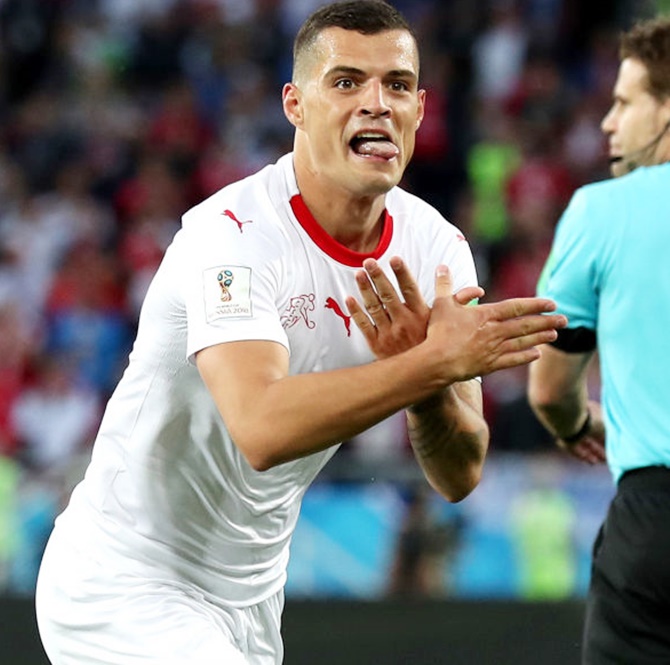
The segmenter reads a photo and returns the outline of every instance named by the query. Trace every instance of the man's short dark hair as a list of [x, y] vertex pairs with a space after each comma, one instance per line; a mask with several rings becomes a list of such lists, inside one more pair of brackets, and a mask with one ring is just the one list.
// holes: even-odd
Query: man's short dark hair
[[383, 0], [349, 0], [325, 5], [318, 9], [308, 17], [299, 30], [294, 42], [293, 61], [294, 73], [299, 59], [314, 43], [323, 30], [334, 27], [359, 32], [365, 35], [372, 35], [391, 30], [401, 30], [409, 32], [416, 39], [416, 35], [404, 16], [395, 8]]
[[653, 96], [662, 101], [670, 97], [670, 18], [666, 17], [646, 20], [636, 24], [627, 32], [622, 35], [620, 45], [620, 59], [631, 58], [639, 60], [646, 68], [648, 72], [648, 85], [649, 91]]

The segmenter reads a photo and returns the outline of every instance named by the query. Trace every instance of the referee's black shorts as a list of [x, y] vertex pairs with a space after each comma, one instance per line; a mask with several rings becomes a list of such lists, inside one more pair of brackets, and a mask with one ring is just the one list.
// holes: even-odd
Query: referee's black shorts
[[670, 467], [647, 467], [628, 472], [619, 481], [617, 491], [594, 546], [591, 582], [588, 595], [584, 634], [583, 665], [670, 665]]

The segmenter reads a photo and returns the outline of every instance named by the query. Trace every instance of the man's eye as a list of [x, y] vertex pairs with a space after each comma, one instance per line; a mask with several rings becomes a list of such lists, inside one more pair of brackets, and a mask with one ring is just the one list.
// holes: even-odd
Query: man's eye
[[405, 91], [409, 90], [409, 86], [404, 82], [400, 81], [395, 81], [391, 83], [391, 89], [398, 92]]
[[338, 79], [335, 84], [338, 89], [350, 89], [352, 88], [354, 84], [352, 80], [350, 79]]

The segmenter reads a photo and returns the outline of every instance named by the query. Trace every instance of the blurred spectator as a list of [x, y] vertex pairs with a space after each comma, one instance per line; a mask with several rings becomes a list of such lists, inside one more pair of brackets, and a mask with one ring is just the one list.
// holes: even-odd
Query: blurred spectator
[[533, 137], [554, 139], [557, 134], [561, 134], [564, 130], [574, 103], [575, 96], [554, 57], [541, 51], [528, 54], [516, 85], [504, 101], [506, 110], [522, 121], [522, 129], [530, 132]]
[[[133, 21], [136, 27], [129, 54], [127, 78], [134, 91], [144, 97], [154, 94], [180, 78], [183, 70], [183, 50], [189, 30], [189, 14], [184, 5], [174, 0], [164, 0], [160, 2], [154, 2], [152, 6], [145, 3], [133, 3], [136, 21]], [[106, 5], [110, 9], [117, 3], [112, 0]], [[139, 11], [144, 13], [138, 16]]]
[[406, 419], [404, 413], [397, 413], [374, 426], [352, 439], [347, 445], [355, 464], [366, 465], [371, 469], [389, 467], [403, 464], [412, 457], [407, 430]]
[[440, 520], [432, 509], [431, 503], [432, 491], [426, 486], [420, 485], [409, 489], [405, 514], [397, 539], [389, 578], [388, 593], [392, 596], [435, 598], [446, 596], [448, 589], [448, 571], [452, 558], [458, 547], [460, 533], [462, 525], [458, 515], [449, 520]]
[[88, 243], [102, 247], [109, 247], [113, 242], [116, 230], [116, 222], [110, 209], [92, 195], [93, 185], [91, 171], [82, 157], [63, 162], [55, 175], [53, 188], [38, 197], [37, 202], [46, 220], [49, 227], [57, 228], [61, 249], [61, 257], [73, 245]]
[[604, 158], [606, 154], [606, 142], [600, 129], [600, 112], [601, 106], [593, 96], [585, 95], [575, 106], [571, 123], [566, 129], [562, 149], [562, 156], [564, 162], [574, 178], [576, 186], [586, 184], [597, 176], [602, 180], [606, 177], [605, 171], [607, 162]]
[[147, 150], [138, 165], [137, 172], [122, 183], [118, 188], [115, 202], [120, 226], [117, 256], [127, 275], [127, 295], [129, 311], [135, 319], [138, 315], [140, 306], [149, 283], [154, 274], [171, 239], [178, 229], [182, 213], [187, 209], [190, 182], [175, 171], [166, 157]]
[[58, 220], [50, 214], [50, 210], [41, 203], [40, 199], [32, 190], [22, 169], [18, 167], [11, 167], [11, 184], [6, 187], [6, 201], [0, 212], [0, 245], [2, 249], [4, 268], [11, 271], [17, 290], [14, 296], [26, 320], [32, 325], [36, 326], [44, 309], [55, 270], [68, 241], [68, 237], [59, 226]]
[[146, 141], [146, 153], [162, 157], [169, 163], [174, 172], [184, 176], [191, 172], [199, 156], [213, 140], [213, 130], [200, 114], [195, 102], [193, 91], [184, 81], [178, 81], [171, 84], [161, 96], [161, 102], [148, 123]]
[[146, 150], [138, 157], [136, 167], [130, 175], [119, 184], [114, 197], [114, 204], [121, 232], [132, 226], [136, 220], [151, 217], [170, 220], [174, 223], [180, 219], [182, 213], [188, 208], [187, 192], [185, 181], [172, 167], [169, 161], [165, 156]]
[[33, 92], [40, 84], [47, 69], [51, 63], [51, 50], [54, 31], [59, 12], [59, 3], [36, 0], [4, 0], [0, 5], [0, 58], [3, 62], [5, 81], [4, 88], [8, 103], [13, 104], [20, 102]]
[[0, 589], [5, 588], [8, 584], [11, 572], [11, 563], [16, 554], [18, 547], [17, 527], [18, 523], [18, 498], [20, 474], [19, 465], [10, 457], [0, 455]]
[[498, 103], [509, 97], [517, 85], [520, 79], [528, 43], [528, 27], [524, 24], [515, 0], [490, 0], [487, 7], [488, 24], [480, 34], [476, 35], [472, 49], [474, 90], [476, 98], [483, 103]]
[[109, 395], [115, 386], [127, 361], [133, 334], [133, 326], [125, 314], [125, 293], [120, 282], [120, 274], [117, 256], [105, 252], [93, 244], [74, 245], [67, 254], [59, 270], [49, 298], [45, 345], [45, 352], [69, 359], [77, 380], [105, 397]]
[[561, 487], [558, 475], [559, 464], [546, 463], [544, 458], [537, 458], [537, 463], [530, 466], [531, 474], [530, 487], [516, 498], [510, 515], [520, 576], [521, 597], [531, 600], [555, 600], [568, 598], [574, 595], [577, 581], [577, 564], [574, 547], [576, 512], [569, 497]]
[[12, 410], [16, 402], [23, 394], [27, 386], [29, 366], [31, 356], [36, 340], [32, 339], [16, 305], [3, 299], [0, 303], [0, 457], [13, 457], [19, 454], [20, 450], [19, 437], [11, 418]]
[[13, 595], [32, 595], [35, 589], [39, 567], [46, 543], [53, 526], [53, 522], [61, 507], [59, 494], [52, 482], [46, 481], [42, 476], [29, 474], [23, 472], [18, 485], [14, 502], [14, 513], [12, 517], [12, 547], [8, 562], [6, 584], [7, 591]]
[[192, 198], [202, 200], [213, 194], [224, 186], [250, 175], [256, 170], [257, 164], [227, 145], [223, 139], [218, 142], [213, 143], [203, 151], [198, 160], [190, 186]]
[[89, 389], [83, 389], [77, 382], [77, 371], [65, 356], [52, 355], [40, 358], [35, 369], [35, 377], [31, 385], [14, 403], [11, 416], [17, 436], [21, 442], [21, 459], [26, 466], [35, 472], [54, 474], [67, 468], [78, 453], [89, 446], [96, 428], [99, 423], [101, 406], [99, 396]]
[[519, 165], [521, 160], [521, 152], [516, 135], [515, 119], [503, 111], [499, 104], [481, 105], [479, 123], [480, 137], [472, 144], [467, 156], [467, 169], [469, 184], [473, 197], [473, 221], [470, 238], [475, 241], [489, 245], [503, 240], [508, 232], [508, 210], [506, 194], [506, 185], [511, 175]]
[[452, 149], [452, 140], [449, 123], [451, 98], [450, 93], [450, 83], [452, 62], [446, 53], [432, 53], [424, 56], [424, 69], [423, 86], [426, 91], [425, 115], [416, 137], [414, 156], [408, 168], [404, 185], [409, 189], [415, 191], [420, 188], [422, 197], [445, 214], [451, 209], [454, 192], [460, 184], [457, 164]]
[[81, 147], [82, 136], [80, 130], [66, 123], [65, 98], [49, 87], [38, 89], [19, 104], [10, 108], [5, 134], [9, 153], [14, 161], [23, 171], [28, 192], [40, 192], [53, 186], [53, 178], [63, 160], [68, 159], [77, 154]]

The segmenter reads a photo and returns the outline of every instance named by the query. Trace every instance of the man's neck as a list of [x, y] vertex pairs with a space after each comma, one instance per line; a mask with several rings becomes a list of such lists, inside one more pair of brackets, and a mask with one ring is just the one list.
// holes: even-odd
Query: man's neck
[[353, 251], [364, 253], [373, 251], [377, 246], [381, 237], [385, 207], [385, 195], [357, 196], [347, 192], [339, 192], [330, 187], [325, 188], [308, 177], [304, 178], [298, 177], [298, 186], [303, 201], [318, 224], [340, 244]]

